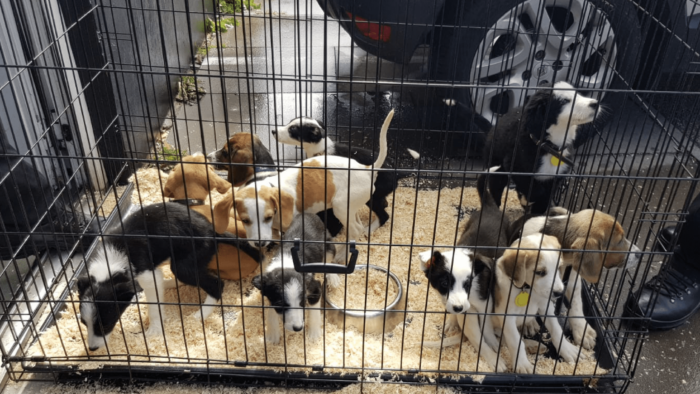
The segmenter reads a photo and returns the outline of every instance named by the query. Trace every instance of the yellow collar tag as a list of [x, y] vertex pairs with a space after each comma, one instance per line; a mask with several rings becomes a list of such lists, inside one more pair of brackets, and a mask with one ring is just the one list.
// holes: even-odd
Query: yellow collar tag
[[561, 160], [555, 156], [553, 154], [550, 161], [552, 165], [556, 167], [560, 166], [561, 162]]
[[529, 293], [523, 291], [516, 296], [514, 301], [516, 306], [520, 307], [524, 307], [527, 306], [529, 298]]

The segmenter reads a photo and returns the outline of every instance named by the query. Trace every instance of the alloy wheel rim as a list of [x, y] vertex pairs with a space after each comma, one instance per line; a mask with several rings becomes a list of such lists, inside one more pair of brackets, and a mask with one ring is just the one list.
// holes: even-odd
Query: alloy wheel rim
[[615, 43], [615, 33], [606, 14], [592, 3], [585, 0], [527, 0], [500, 17], [488, 30], [471, 65], [470, 79], [475, 86], [471, 88], [471, 96], [477, 112], [494, 124], [499, 116], [505, 114], [509, 109], [522, 105], [527, 95], [533, 94], [534, 90], [522, 88], [563, 81], [567, 81], [578, 88], [595, 89], [589, 93], [583, 93], [602, 99], [604, 94], [603, 90], [609, 87], [613, 79], [617, 47]]

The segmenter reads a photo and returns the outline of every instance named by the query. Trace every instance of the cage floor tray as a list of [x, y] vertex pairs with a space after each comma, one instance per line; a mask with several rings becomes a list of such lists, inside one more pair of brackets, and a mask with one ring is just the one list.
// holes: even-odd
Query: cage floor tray
[[[144, 338], [141, 322], [148, 324], [146, 305], [132, 305], [123, 315], [109, 342], [109, 348], [88, 354], [85, 343], [85, 327], [79, 323], [77, 296], [73, 292], [64, 307], [29, 350], [28, 356], [45, 357], [54, 367], [64, 365], [83, 370], [99, 369], [129, 364], [130, 368], [140, 367], [211, 368], [234, 368], [241, 365], [252, 365], [262, 370], [310, 373], [313, 366], [323, 366], [324, 373], [343, 373], [379, 371], [416, 371], [434, 376], [436, 371], [455, 373], [486, 372], [493, 371], [482, 361], [478, 363], [474, 348], [466, 340], [462, 345], [441, 349], [420, 348], [421, 340], [435, 341], [440, 339], [445, 317], [444, 308], [438, 293], [431, 289], [419, 266], [418, 253], [433, 245], [453, 245], [458, 231], [465, 222], [468, 214], [478, 207], [479, 201], [474, 188], [427, 190], [400, 187], [389, 201], [393, 209], [392, 220], [371, 235], [371, 246], [359, 245], [358, 264], [370, 264], [386, 267], [399, 278], [407, 294], [406, 320], [384, 334], [363, 334], [361, 330], [332, 323], [326, 318], [323, 338], [315, 342], [307, 341], [302, 333], [285, 332], [283, 340], [277, 345], [265, 344], [261, 306], [263, 301], [259, 292], [251, 284], [251, 277], [240, 282], [226, 281], [222, 308], [217, 309], [204, 323], [191, 317], [197, 309], [201, 294], [192, 287], [184, 286], [166, 291], [165, 338]], [[601, 375], [609, 372], [596, 361], [593, 352], [583, 351], [577, 365], [538, 356], [536, 373], [546, 375]], [[511, 192], [511, 200], [507, 201], [508, 210], [520, 206]], [[366, 209], [362, 218], [366, 224], [370, 220]], [[501, 356], [510, 357], [504, 349]]]

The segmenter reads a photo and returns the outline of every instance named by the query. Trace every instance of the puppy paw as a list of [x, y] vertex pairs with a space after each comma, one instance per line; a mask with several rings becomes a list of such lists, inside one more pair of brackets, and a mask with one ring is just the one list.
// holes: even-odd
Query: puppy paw
[[375, 218], [369, 226], [365, 228], [365, 234], [372, 233], [378, 229], [381, 225], [379, 220]]
[[540, 326], [536, 319], [528, 319], [522, 327], [523, 335], [528, 337], [532, 337], [536, 336], [539, 332], [540, 330]]
[[177, 282], [175, 278], [168, 278], [170, 279], [165, 279], [163, 282], [163, 288], [165, 289], [169, 289], [177, 287]]
[[336, 274], [327, 274], [326, 276], [326, 280], [327, 286], [331, 288], [335, 288], [339, 286], [341, 283], [339, 276]]
[[514, 369], [516, 373], [521, 374], [534, 374], [534, 365], [532, 364], [527, 360], [519, 360], [518, 364]]
[[460, 328], [459, 323], [457, 319], [457, 316], [453, 314], [449, 314], [446, 319], [444, 331], [448, 332], [449, 331]]
[[561, 344], [559, 352], [560, 357], [566, 362], [572, 363], [575, 362], [578, 356], [578, 348], [571, 344], [568, 340], [564, 339]]
[[591, 350], [595, 347], [597, 335], [596, 331], [587, 323], [585, 324], [579, 324], [572, 328], [572, 332], [574, 340], [574, 345], [581, 346], [586, 349]]
[[507, 367], [501, 356], [498, 360], [497, 364], [494, 369], [496, 373], [497, 372], [505, 372], [507, 371]]
[[313, 342], [315, 342], [321, 338], [321, 331], [320, 327], [310, 327], [307, 329], [308, 333], [307, 338], [308, 336], [308, 341]]
[[274, 345], [279, 343], [281, 335], [280, 334], [279, 330], [267, 330], [265, 334], [265, 343]]
[[146, 337], [150, 339], [154, 339], [159, 338], [163, 336], [163, 333], [162, 326], [158, 324], [151, 324], [145, 333]]
[[543, 354], [547, 352], [547, 346], [537, 341], [523, 338], [523, 342], [525, 346], [526, 350], [528, 354]]

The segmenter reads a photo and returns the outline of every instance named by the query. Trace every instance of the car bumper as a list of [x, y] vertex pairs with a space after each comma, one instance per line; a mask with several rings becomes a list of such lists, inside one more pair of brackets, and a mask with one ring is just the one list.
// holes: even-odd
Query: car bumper
[[[426, 37], [433, 28], [436, 20], [444, 4], [444, 0], [439, 0], [428, 2], [420, 0], [381, 1], [339, 0], [317, 0], [321, 7], [328, 16], [338, 20], [341, 25], [351, 36], [354, 43], [362, 49], [373, 55], [393, 62], [405, 64], [409, 62], [418, 45], [425, 42]], [[371, 23], [379, 23], [382, 28], [389, 27], [390, 35], [387, 40], [369, 38], [358, 27], [358, 22], [365, 20]]]

